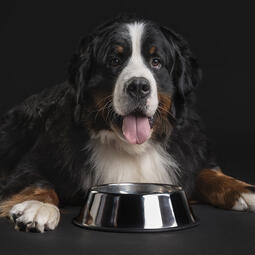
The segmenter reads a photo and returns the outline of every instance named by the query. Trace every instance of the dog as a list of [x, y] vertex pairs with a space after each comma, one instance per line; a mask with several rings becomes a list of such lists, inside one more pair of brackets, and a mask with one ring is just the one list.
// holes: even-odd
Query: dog
[[228, 176], [223, 173], [218, 165], [195, 108], [195, 90], [201, 79], [201, 70], [186, 41], [176, 32], [148, 20], [130, 16], [118, 16], [96, 28], [94, 32], [82, 39], [77, 51], [71, 58], [67, 81], [62, 84], [52, 87], [28, 98], [24, 102], [7, 112], [0, 120], [0, 216], [11, 218], [17, 230], [42, 232], [55, 229], [60, 221], [59, 206], [66, 204], [73, 205], [80, 205], [89, 188], [94, 185], [109, 183], [134, 182], [143, 183], [163, 183], [183, 186], [189, 200], [207, 203], [219, 208], [242, 211], [255, 211], [255, 199], [254, 186]]

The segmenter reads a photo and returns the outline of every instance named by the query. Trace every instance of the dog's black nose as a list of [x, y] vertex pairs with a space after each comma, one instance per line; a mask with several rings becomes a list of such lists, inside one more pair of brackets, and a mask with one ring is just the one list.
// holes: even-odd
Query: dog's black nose
[[148, 97], [151, 91], [151, 88], [148, 80], [142, 77], [134, 77], [136, 78], [131, 78], [127, 83], [126, 89], [127, 93], [132, 97], [143, 98]]

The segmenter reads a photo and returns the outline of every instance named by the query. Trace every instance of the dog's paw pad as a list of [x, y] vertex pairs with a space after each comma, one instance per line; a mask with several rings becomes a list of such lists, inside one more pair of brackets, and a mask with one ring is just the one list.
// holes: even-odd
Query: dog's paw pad
[[234, 210], [241, 211], [250, 211], [255, 212], [255, 193], [242, 193], [239, 198], [235, 203], [235, 204], [232, 209]]
[[44, 231], [51, 230], [55, 229], [59, 222], [60, 216], [59, 209], [54, 205], [34, 200], [30, 200], [14, 205], [10, 211], [9, 214], [10, 219], [15, 223], [15, 229], [23, 231], [39, 232], [43, 233]]

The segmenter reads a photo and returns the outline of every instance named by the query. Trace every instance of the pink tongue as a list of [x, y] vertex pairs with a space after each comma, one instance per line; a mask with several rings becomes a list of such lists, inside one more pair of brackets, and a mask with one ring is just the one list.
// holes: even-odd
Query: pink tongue
[[125, 137], [129, 143], [134, 144], [141, 144], [143, 143], [149, 138], [150, 134], [150, 126], [149, 121], [147, 117], [141, 117], [130, 115], [124, 117], [123, 122], [122, 130]]

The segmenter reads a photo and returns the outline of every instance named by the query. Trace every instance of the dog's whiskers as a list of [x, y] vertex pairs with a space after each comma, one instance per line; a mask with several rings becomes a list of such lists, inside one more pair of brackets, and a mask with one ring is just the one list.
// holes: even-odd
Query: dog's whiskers
[[[103, 101], [104, 103], [104, 100], [107, 104], [108, 101], [112, 101], [112, 95], [107, 95], [109, 96], [103, 97], [100, 101], [99, 100], [96, 104], [97, 107], [101, 105]], [[108, 100], [109, 99], [111, 100]]]
[[160, 113], [160, 114], [165, 113], [172, 117], [174, 120], [175, 118], [171, 112], [163, 107], [159, 105], [157, 111], [161, 112]]

